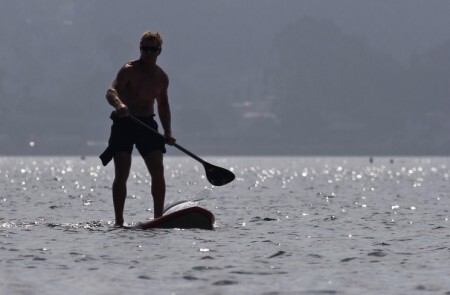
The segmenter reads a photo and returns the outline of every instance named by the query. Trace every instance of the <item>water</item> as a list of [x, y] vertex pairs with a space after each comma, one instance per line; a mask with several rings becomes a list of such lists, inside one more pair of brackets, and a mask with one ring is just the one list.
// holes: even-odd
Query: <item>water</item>
[[[215, 213], [217, 226], [216, 231], [164, 229], [146, 231], [114, 228], [110, 186], [113, 178], [113, 166], [102, 167], [97, 158], [56, 157], [0, 158], [0, 294], [270, 294], [450, 294], [450, 273], [449, 190], [450, 158], [375, 158], [373, 164], [366, 158], [242, 157], [208, 158], [210, 163], [234, 170], [238, 179], [224, 187], [212, 187], [207, 183], [202, 166], [188, 157], [169, 157], [165, 159], [168, 202], [206, 196], [199, 204]], [[153, 215], [148, 174], [141, 159], [134, 157], [124, 217], [128, 224], [144, 221]], [[209, 194], [204, 194], [205, 189], [212, 189]]]

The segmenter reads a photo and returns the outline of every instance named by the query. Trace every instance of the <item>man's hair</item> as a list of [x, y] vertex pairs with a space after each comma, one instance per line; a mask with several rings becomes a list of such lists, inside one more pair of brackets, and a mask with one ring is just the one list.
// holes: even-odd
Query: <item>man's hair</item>
[[140, 45], [142, 46], [144, 41], [149, 40], [155, 40], [157, 41], [159, 46], [161, 47], [163, 42], [161, 35], [157, 32], [152, 32], [148, 31], [143, 34], [140, 41]]

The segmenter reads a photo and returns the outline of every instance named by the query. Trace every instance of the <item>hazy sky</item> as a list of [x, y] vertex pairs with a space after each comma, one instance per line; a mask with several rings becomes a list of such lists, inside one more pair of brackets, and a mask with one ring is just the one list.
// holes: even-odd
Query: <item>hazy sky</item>
[[[425, 60], [443, 57], [429, 55], [430, 51], [450, 40], [450, 0], [279, 0], [249, 0], [135, 1], [104, 0], [94, 1], [57, 0], [37, 0], [31, 1], [1, 0], [0, 31], [2, 38], [0, 46], [0, 93], [1, 97], [0, 142], [4, 148], [0, 153], [24, 153], [37, 151], [39, 146], [45, 147], [49, 153], [59, 151], [79, 140], [83, 144], [89, 141], [92, 146], [80, 150], [95, 153], [100, 152], [109, 134], [108, 113], [112, 110], [104, 98], [105, 91], [119, 68], [126, 62], [138, 57], [138, 40], [145, 30], [161, 31], [164, 39], [163, 52], [158, 62], [169, 74], [171, 81], [169, 92], [173, 110], [174, 128], [181, 142], [211, 152], [251, 153], [252, 143], [261, 147], [264, 140], [264, 128], [269, 128], [271, 134], [282, 131], [285, 110], [279, 110], [280, 103], [298, 92], [299, 113], [317, 114], [316, 118], [327, 117], [321, 123], [326, 130], [336, 120], [351, 133], [357, 125], [363, 135], [365, 123], [348, 117], [345, 113], [324, 112], [323, 104], [336, 103], [333, 93], [344, 93], [346, 88], [360, 89], [359, 93], [380, 87], [388, 97], [415, 84], [412, 79], [426, 73], [411, 67], [417, 56], [426, 56]], [[279, 47], [296, 45], [275, 44], [277, 37], [283, 36], [290, 25], [316, 42], [322, 35], [313, 36], [320, 31], [324, 38], [335, 36], [344, 43], [342, 51], [358, 46], [359, 53], [369, 51], [372, 66], [355, 58], [362, 68], [371, 68], [377, 59], [392, 58], [390, 62], [398, 77], [408, 76], [407, 82], [399, 81], [398, 85], [376, 84], [366, 87], [363, 80], [324, 92], [323, 102], [310, 105], [310, 109], [302, 110], [301, 102], [309, 95], [319, 98], [319, 93], [313, 89], [295, 90], [295, 84], [301, 85], [306, 80], [299, 76], [282, 94], [276, 71], [281, 67], [275, 57], [288, 49]], [[434, 125], [438, 124], [441, 132], [446, 132], [449, 124], [444, 115], [449, 110], [427, 111], [421, 120], [414, 121], [415, 111], [420, 112], [422, 105], [411, 111], [402, 117], [411, 138], [415, 129], [436, 130]], [[291, 143], [289, 154], [297, 151], [292, 146], [300, 145], [298, 153], [314, 153], [318, 147], [337, 143], [328, 135], [319, 135], [315, 139], [309, 143], [301, 141]], [[375, 145], [365, 146], [358, 140], [361, 145], [341, 146], [340, 151], [360, 153], [377, 151]], [[282, 136], [273, 136], [260, 152], [285, 153], [275, 141]], [[311, 67], [314, 63], [304, 64], [305, 52], [299, 50], [292, 64]], [[326, 73], [329, 65], [321, 64], [323, 58], [317, 61], [317, 73]], [[302, 32], [298, 22], [311, 19], [309, 31]], [[418, 91], [411, 88], [398, 102], [408, 105], [408, 95]], [[32, 151], [26, 146], [30, 140], [42, 141]], [[309, 138], [314, 132], [314, 125], [309, 133], [298, 133], [297, 138]], [[379, 77], [391, 66], [384, 65], [375, 71]], [[450, 147], [448, 142], [440, 142], [439, 153]], [[230, 141], [236, 142], [236, 148], [220, 148]], [[342, 72], [342, 76], [353, 77], [355, 70]], [[401, 153], [405, 146], [392, 148], [393, 153]], [[245, 142], [246, 134], [253, 134], [252, 142]], [[430, 81], [423, 89], [436, 89]], [[383, 153], [389, 152], [389, 142], [383, 146]], [[358, 101], [358, 93], [349, 93], [350, 97]], [[210, 126], [211, 134], [205, 134], [205, 126]], [[443, 101], [441, 89], [436, 98]], [[344, 55], [338, 52], [331, 52], [339, 58]], [[369, 92], [367, 99], [377, 96]], [[430, 119], [440, 115], [443, 120]], [[238, 125], [231, 126], [228, 118]], [[294, 119], [291, 125], [301, 124]], [[310, 75], [306, 67], [303, 75]], [[330, 153], [331, 148], [322, 152]]]
[[[121, 1], [111, 1], [111, 18], [119, 25], [127, 25], [131, 16], [137, 26], [158, 28], [165, 33], [168, 40], [179, 39], [182, 33], [193, 34], [195, 30], [204, 31], [226, 36], [230, 34], [259, 37], [265, 32], [272, 33], [288, 23], [294, 22], [306, 16], [317, 19], [333, 21], [347, 33], [366, 37], [371, 45], [403, 59], [407, 58], [414, 53], [419, 53], [449, 38], [450, 20], [448, 16], [450, 12], [450, 2], [445, 0], [379, 0], [375, 1], [357, 0], [316, 0], [312, 1], [292, 0], [275, 1], [271, 0], [229, 1], [152, 1], [152, 5], [147, 5], [145, 1], [130, 1], [129, 9], [140, 14], [131, 15], [122, 9], [123, 5]], [[201, 35], [205, 38], [215, 38], [211, 35]], [[136, 2], [134, 10], [132, 4]]]

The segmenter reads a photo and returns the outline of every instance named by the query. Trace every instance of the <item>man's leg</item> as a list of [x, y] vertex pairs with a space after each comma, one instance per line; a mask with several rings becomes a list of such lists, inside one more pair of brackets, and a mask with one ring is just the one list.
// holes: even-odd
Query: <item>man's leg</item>
[[125, 201], [127, 193], [127, 189], [126, 184], [129, 174], [131, 165], [131, 155], [126, 152], [119, 152], [114, 155], [115, 175], [112, 188], [113, 196], [113, 201], [115, 213], [115, 225], [122, 226], [124, 222], [123, 214]]
[[156, 218], [162, 216], [163, 212], [165, 196], [165, 192], [166, 188], [164, 174], [163, 157], [163, 153], [159, 150], [155, 150], [145, 157], [144, 160], [152, 179], [151, 192], [153, 197], [154, 207], [154, 217]]

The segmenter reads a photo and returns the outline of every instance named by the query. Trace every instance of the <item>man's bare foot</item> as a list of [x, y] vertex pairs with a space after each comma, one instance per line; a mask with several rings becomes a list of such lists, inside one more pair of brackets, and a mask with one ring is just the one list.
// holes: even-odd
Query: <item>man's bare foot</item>
[[124, 221], [125, 220], [116, 220], [115, 225], [117, 227], [123, 227]]

